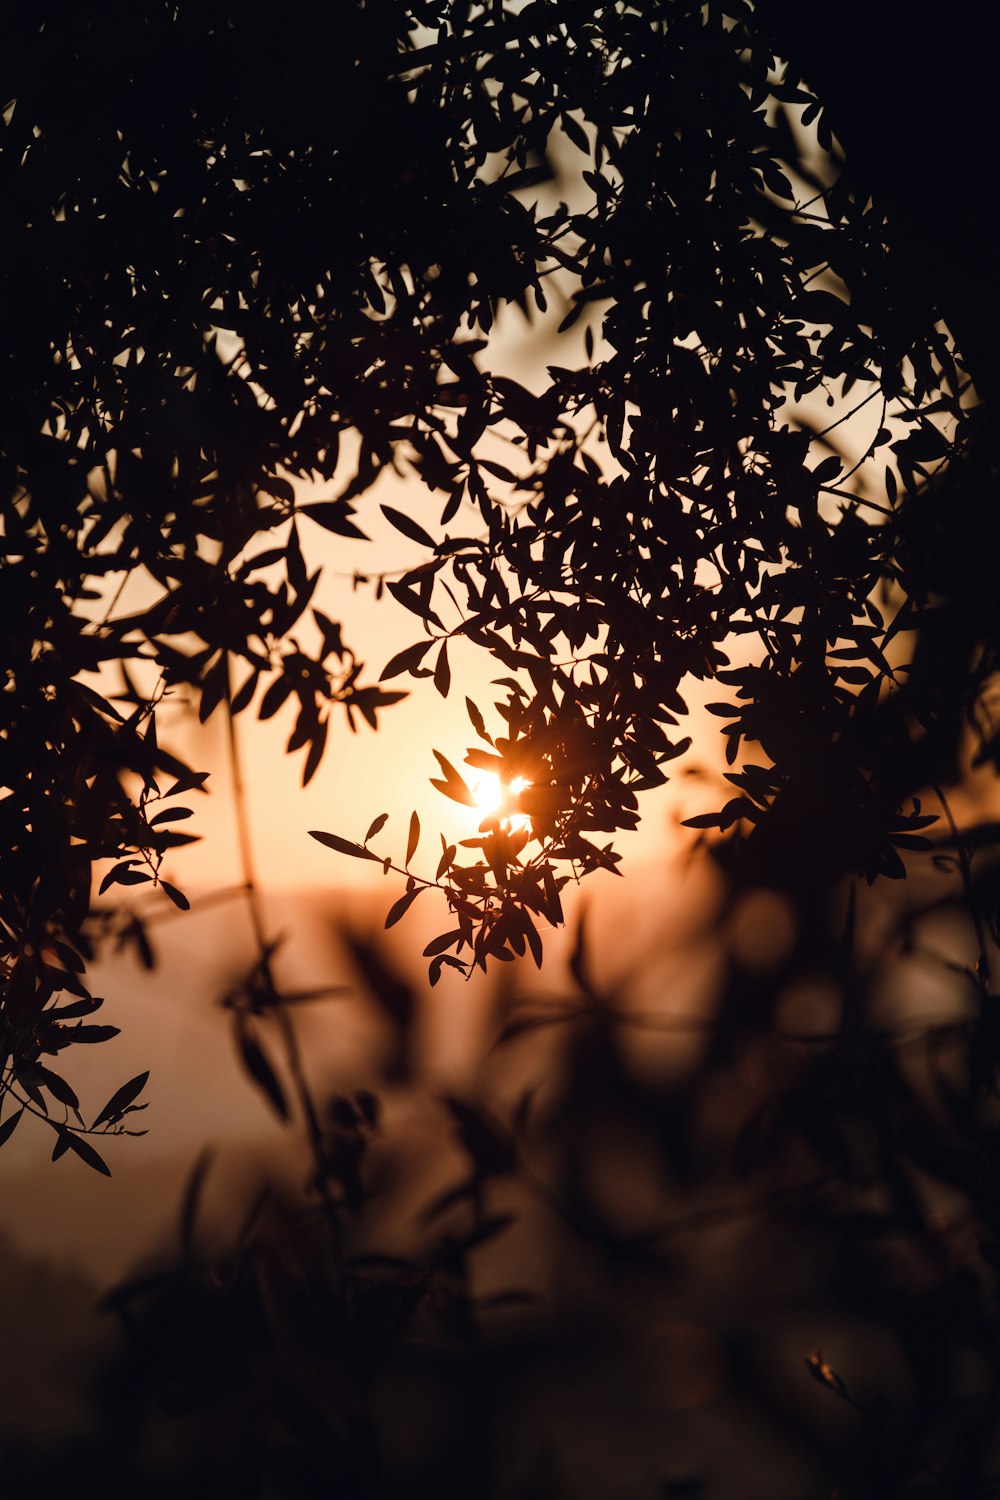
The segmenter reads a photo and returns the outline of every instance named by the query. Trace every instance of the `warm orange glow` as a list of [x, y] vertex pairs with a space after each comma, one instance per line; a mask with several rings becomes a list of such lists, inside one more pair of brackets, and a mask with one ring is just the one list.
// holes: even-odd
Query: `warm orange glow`
[[530, 780], [520, 776], [514, 777], [506, 787], [495, 773], [482, 772], [470, 787], [478, 809], [484, 816], [497, 816], [512, 831], [530, 830], [531, 824], [530, 819], [526, 814], [509, 811], [519, 793], [531, 785]]

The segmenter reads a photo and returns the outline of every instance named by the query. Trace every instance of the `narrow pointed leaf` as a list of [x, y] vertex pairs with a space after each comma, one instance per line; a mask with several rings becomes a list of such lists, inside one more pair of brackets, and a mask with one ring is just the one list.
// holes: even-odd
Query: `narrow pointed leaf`
[[443, 643], [436, 662], [433, 679], [435, 687], [442, 697], [448, 697], [451, 681], [451, 673], [448, 661], [447, 648], [447, 642]]
[[384, 515], [397, 530], [410, 539], [430, 548], [434, 546], [434, 540], [425, 529], [409, 516], [387, 505], [382, 505], [381, 509]]
[[17, 1112], [11, 1115], [4, 1121], [0, 1125], [0, 1148], [9, 1140], [17, 1126], [24, 1112], [23, 1106]]
[[405, 914], [416, 899], [422, 893], [423, 887], [416, 887], [415, 889], [406, 893], [395, 902], [390, 909], [385, 921], [385, 928], [388, 929], [395, 925]]
[[389, 813], [382, 813], [376, 817], [370, 826], [365, 836], [364, 843], [367, 845], [373, 837], [379, 833], [388, 821]]
[[378, 857], [369, 850], [358, 844], [331, 833], [315, 830], [310, 830], [308, 835], [324, 845], [338, 852], [357, 858], [377, 861]]
[[89, 1142], [78, 1135], [66, 1133], [69, 1148], [83, 1161], [89, 1166], [103, 1175], [110, 1177], [111, 1173], [105, 1161]]
[[93, 1122], [95, 1126], [111, 1120], [117, 1115], [121, 1114], [139, 1095], [147, 1082], [149, 1075], [148, 1069], [124, 1084], [113, 1094], [104, 1108]]

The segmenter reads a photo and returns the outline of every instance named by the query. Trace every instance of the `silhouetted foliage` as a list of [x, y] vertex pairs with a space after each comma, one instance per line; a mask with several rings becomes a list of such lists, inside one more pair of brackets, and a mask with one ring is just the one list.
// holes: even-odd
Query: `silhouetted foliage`
[[[204, 779], [157, 743], [157, 710], [166, 693], [191, 692], [202, 716], [297, 704], [289, 750], [307, 749], [304, 780], [319, 766], [334, 709], [373, 725], [401, 692], [367, 680], [339, 625], [309, 606], [318, 576], [305, 561], [311, 528], [358, 537], [357, 505], [390, 464], [419, 480], [409, 512], [383, 511], [427, 555], [399, 578], [372, 580], [414, 614], [420, 636], [384, 669], [383, 681], [428, 674], [449, 693], [448, 642], [468, 638], [508, 669], [496, 732], [473, 703], [470, 764], [531, 783], [508, 798], [530, 827], [499, 817], [409, 883], [443, 891], [451, 919], [428, 951], [433, 971], [541, 951], [538, 923], [559, 922], [564, 881], [616, 862], [612, 835], [637, 823], [640, 792], [662, 782], [683, 747], [684, 681], [717, 679], [735, 795], [696, 823], [742, 834], [744, 868], [767, 883], [899, 875], [929, 820], [915, 794], [955, 773], [964, 724], [978, 728], [983, 759], [995, 759], [995, 737], [977, 707], [994, 670], [987, 540], [971, 562], [960, 521], [992, 474], [972, 394], [929, 289], [909, 286], [883, 207], [842, 163], [824, 110], [792, 62], [774, 60], [783, 14], [739, 3], [587, 8], [569, 1], [518, 8], [418, 5], [283, 8], [280, 25], [226, 4], [50, 7], [11, 19], [4, 66], [4, 469], [5, 797], [2, 806], [6, 1086], [37, 1112], [76, 1098], [39, 1057], [99, 1037], [83, 980], [93, 865], [112, 860], [100, 887], [158, 885], [178, 905], [186, 899], [159, 875], [165, 853], [185, 842], [183, 797]], [[504, 374], [493, 325], [509, 307], [559, 323], [558, 357], [533, 389]], [[295, 483], [305, 477], [331, 482], [329, 499], [298, 504]], [[439, 754], [445, 795], [468, 800], [463, 774]], [[866, 428], [847, 454], [837, 446], [849, 405]], [[323, 88], [301, 86], [302, 58], [325, 57]], [[336, 833], [321, 836], [343, 852], [386, 858]]]
[[[370, 828], [312, 832], [336, 854], [380, 862], [407, 879], [387, 926], [430, 890], [448, 912], [425, 952], [431, 975], [542, 955], [541, 928], [561, 922], [565, 883], [618, 862], [613, 842], [684, 753], [688, 685], [717, 682], [729, 788], [695, 818], [737, 906], [749, 890], [784, 893], [796, 937], [772, 967], [733, 960], [697, 1071], [668, 1085], [633, 1076], [618, 1046], [619, 1022], [577, 948], [573, 999], [506, 1015], [498, 1043], [565, 1026], [570, 1084], [544, 1113], [554, 1165], [542, 1195], [575, 1236], [610, 1257], [641, 1257], [671, 1229], [624, 1243], [594, 1197], [586, 1150], [610, 1119], [652, 1141], [675, 1188], [758, 1178], [766, 1212], [794, 1215], [836, 1243], [845, 1304], [897, 1337], [917, 1393], [895, 1425], [818, 1352], [807, 1369], [864, 1419], [844, 1494], [967, 1493], [986, 1483], [996, 1375], [995, 1307], [985, 1289], [997, 1262], [994, 969], [1000, 911], [993, 821], [960, 827], [948, 797], [963, 778], [997, 766], [994, 461], [988, 350], [941, 279], [947, 222], [914, 252], [913, 169], [844, 158], [814, 75], [824, 76], [855, 141], [859, 122], [794, 7], [729, 0], [651, 5], [290, 4], [273, 13], [202, 0], [184, 4], [26, 7], [8, 21], [3, 83], [2, 585], [6, 680], [0, 711], [0, 941], [3, 1144], [25, 1110], [49, 1121], [55, 1148], [106, 1172], [91, 1135], [126, 1130], [146, 1076], [124, 1083], [88, 1127], [71, 1085], [43, 1059], [115, 1032], [94, 1023], [85, 967], [104, 929], [153, 962], [143, 923], [94, 902], [116, 887], [158, 886], [180, 908], [187, 898], [160, 874], [206, 777], [158, 743], [160, 705], [183, 691], [206, 718], [296, 708], [288, 753], [305, 750], [304, 782], [322, 763], [331, 723], [377, 728], [410, 677], [453, 691], [449, 643], [472, 641], [501, 665], [499, 702], [467, 705], [474, 738], [464, 764], [499, 775], [506, 800], [472, 837], [436, 850], [414, 814], [403, 850], [374, 808]], [[306, 1123], [324, 1249], [318, 1298], [340, 1359], [358, 1350], [344, 1215], [363, 1215], [374, 1097], [312, 1098], [286, 1005], [272, 972], [273, 947], [255, 913], [259, 953], [227, 998], [242, 1064], [277, 1113]], [[360, 1300], [403, 1321], [441, 1276], [456, 1339], [475, 1338], [465, 1263], [507, 1221], [484, 1205], [498, 1182], [526, 1179], [520, 1139], [536, 1127], [528, 1093], [511, 1121], [484, 1100], [444, 1100], [469, 1168], [431, 1209], [471, 1216], [425, 1260], [384, 1266]], [[356, 576], [413, 614], [415, 640], [371, 678], [341, 625], [314, 608], [313, 530], [363, 540], [367, 497], [389, 468], [413, 478], [406, 511], [382, 504], [383, 517], [422, 554], [401, 574]], [[876, 1019], [887, 971], [949, 913], [965, 925], [940, 959], [966, 994], [962, 1017], [896, 1032]], [[410, 1076], [413, 990], [372, 942], [353, 939], [354, 961], [395, 1031], [388, 1080]], [[301, 1440], [348, 1494], [379, 1494], [364, 1424], [350, 1441], [320, 1425]], [[840, 1008], [831, 1033], [789, 1034], [781, 1009], [796, 975], [827, 983]], [[957, 1195], [980, 1237], [973, 1267], [936, 1243], [926, 1177]], [[550, 331], [551, 364], [515, 380], [508, 336], [527, 319]], [[921, 870], [873, 939], [865, 888]], [[259, 1301], [218, 1334], [224, 1358], [253, 1360]], [[472, 805], [466, 774], [435, 749], [442, 795]], [[896, 1287], [890, 1248], [902, 1241], [924, 1269]], [[262, 1298], [243, 1252], [232, 1263], [240, 1297]], [[340, 1421], [366, 1381], [352, 1364]], [[330, 484], [326, 498], [301, 500], [303, 480]], [[703, 1141], [705, 1112], [731, 1100]], [[183, 1296], [210, 1299], [196, 1275]]]

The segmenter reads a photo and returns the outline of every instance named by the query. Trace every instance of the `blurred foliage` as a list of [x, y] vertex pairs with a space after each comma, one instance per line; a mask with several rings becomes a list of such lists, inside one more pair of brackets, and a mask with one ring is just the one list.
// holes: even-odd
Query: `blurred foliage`
[[[177, 1245], [106, 1297], [124, 1339], [97, 1386], [96, 1421], [72, 1443], [4, 1443], [4, 1474], [40, 1493], [229, 1497], [417, 1500], [427, 1494], [500, 1500], [768, 1496], [774, 1499], [990, 1496], [997, 1491], [997, 1179], [1000, 1145], [977, 1079], [976, 1027], [956, 976], [950, 1017], [890, 1016], [891, 995], [919, 942], [930, 946], [947, 881], [885, 912], [870, 906], [846, 943], [842, 909], [823, 925], [813, 905], [720, 885], [714, 911], [701, 910], [678, 950], [654, 935], [630, 979], [611, 980], [616, 961], [581, 923], [566, 969], [533, 996], [527, 968], [494, 990], [493, 1046], [461, 1096], [431, 1090], [412, 1039], [426, 993], [380, 940], [343, 934], [363, 971], [367, 1000], [391, 1026], [378, 1089], [331, 1091], [305, 1111], [317, 1123], [306, 1168], [248, 1190], [232, 1232], [220, 1240], [211, 1154], [199, 1158], [181, 1208]], [[718, 958], [713, 977], [681, 1004], [669, 986], [643, 982], [665, 957], [677, 983], [706, 947]], [[259, 1023], [283, 1087], [293, 1094], [297, 1067], [274, 1009]], [[958, 968], [954, 942], [935, 957]]]

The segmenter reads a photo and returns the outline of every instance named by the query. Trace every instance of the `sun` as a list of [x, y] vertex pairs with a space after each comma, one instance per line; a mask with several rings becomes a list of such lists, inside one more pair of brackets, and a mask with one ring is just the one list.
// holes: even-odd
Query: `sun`
[[470, 786], [478, 810], [485, 816], [497, 816], [511, 832], [531, 829], [531, 820], [527, 814], [516, 812], [505, 812], [517, 795], [532, 784], [528, 778], [516, 775], [505, 787], [497, 774], [483, 771]]

